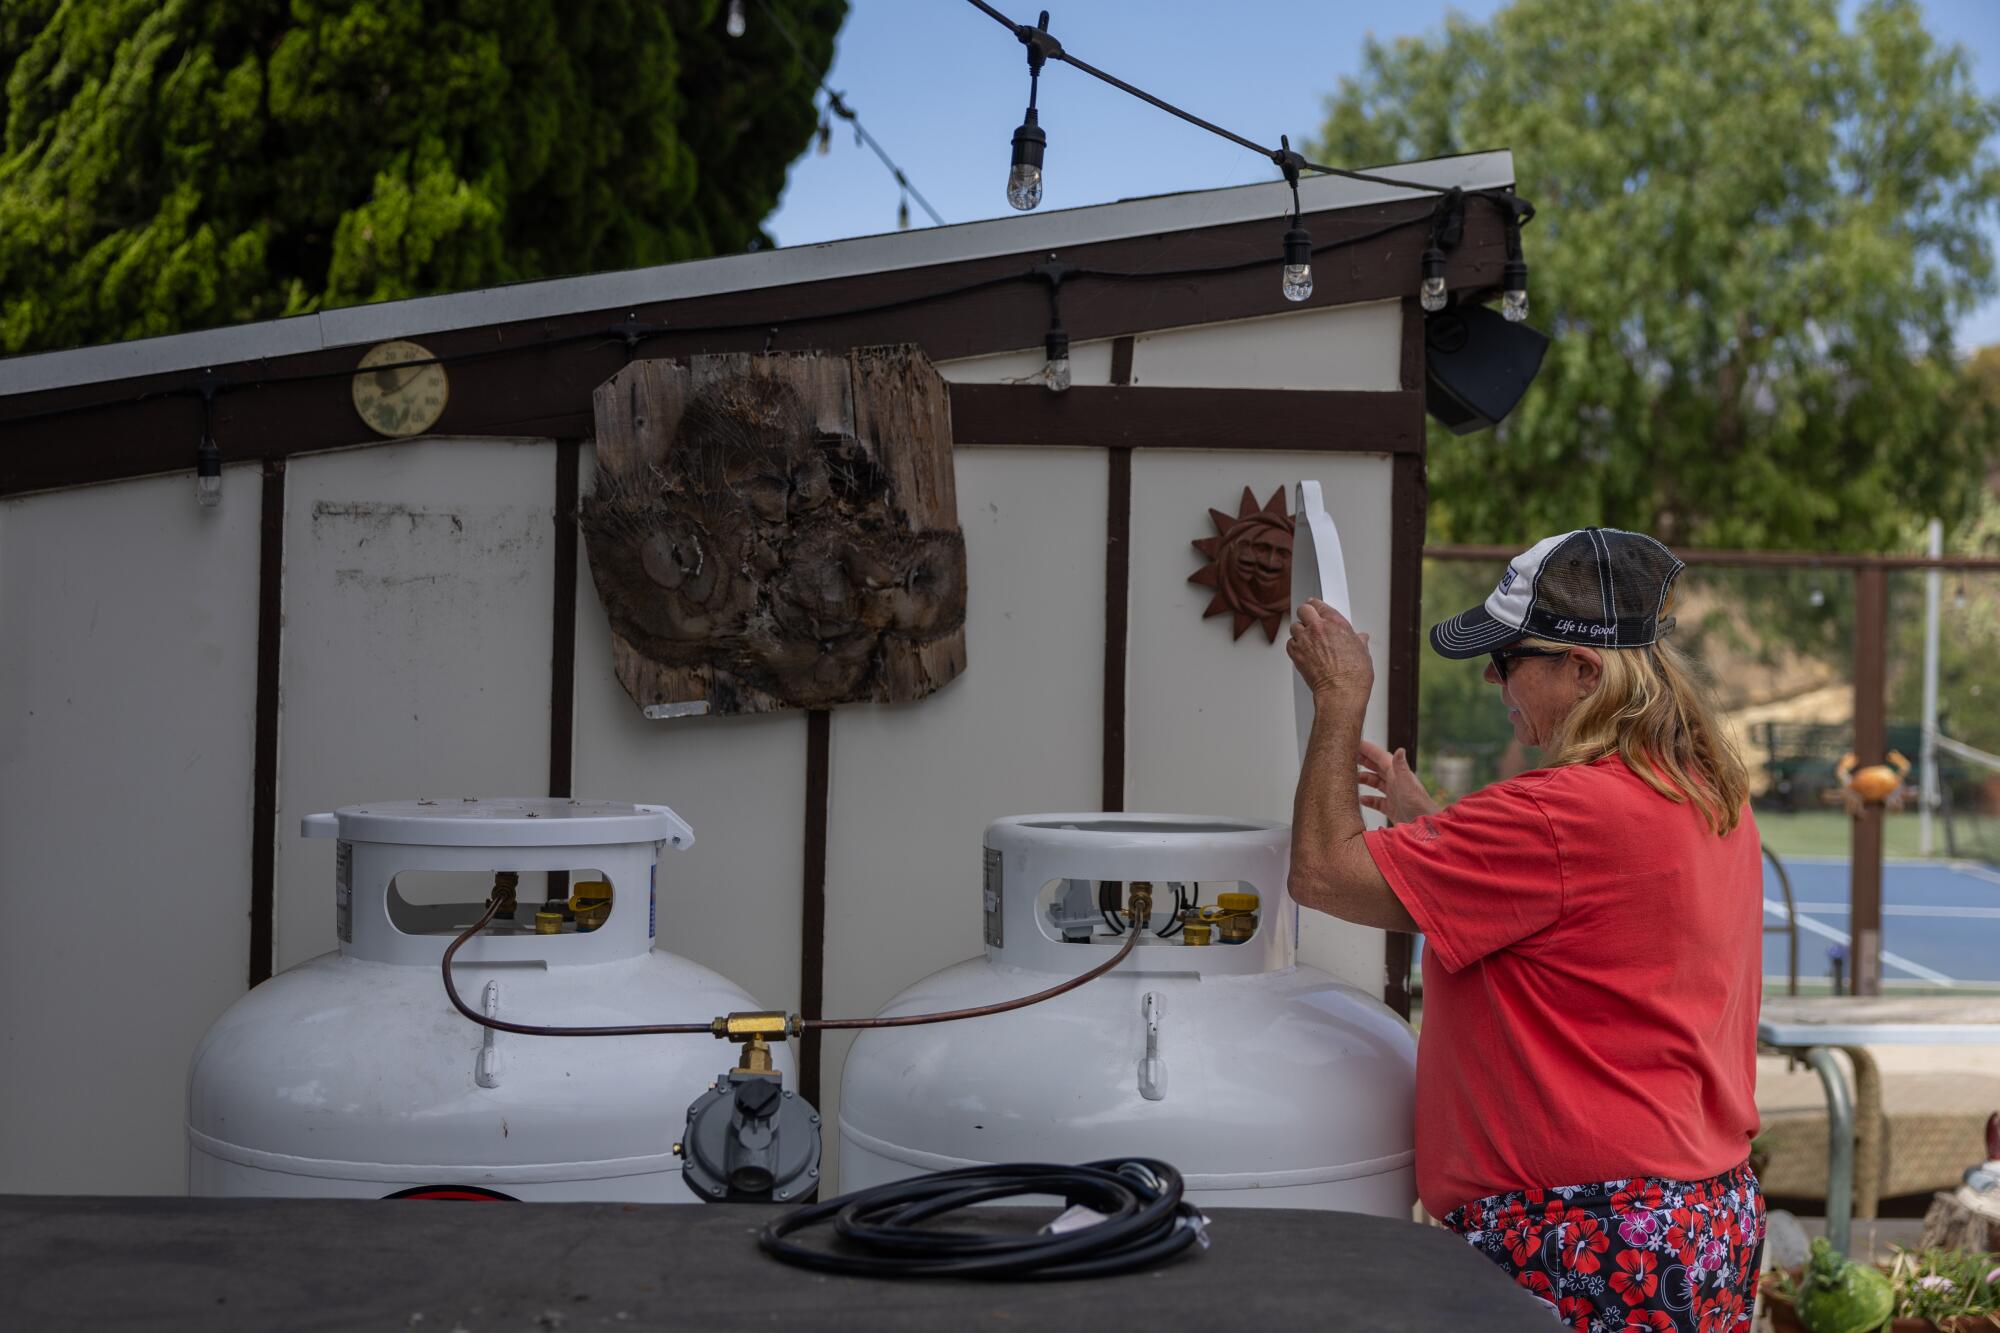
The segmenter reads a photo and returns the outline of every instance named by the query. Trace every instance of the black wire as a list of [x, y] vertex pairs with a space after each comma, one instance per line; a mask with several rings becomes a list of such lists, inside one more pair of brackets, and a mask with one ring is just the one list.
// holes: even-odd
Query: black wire
[[1172, 882], [1169, 886], [1173, 891], [1175, 899], [1175, 911], [1168, 923], [1155, 933], [1161, 938], [1169, 938], [1180, 932], [1185, 923], [1185, 914], [1188, 909], [1184, 899], [1182, 883]]
[[[1048, 281], [1042, 265], [916, 296], [774, 322], [768, 318], [702, 325], [664, 326], [624, 325], [381, 365], [363, 370], [352, 368], [259, 377], [215, 384], [214, 395], [308, 383], [351, 379], [358, 374], [438, 365], [447, 367], [497, 357], [587, 343], [620, 347], [628, 359], [635, 348], [662, 338], [757, 331], [842, 320], [911, 309], [1023, 281]], [[202, 396], [204, 389], [199, 379], [186, 385], [157, 389], [120, 399], [95, 400], [0, 417], [0, 425], [14, 426], [98, 411], [141, 406], [159, 399]], [[1269, 256], [1183, 269], [1122, 272], [1083, 268], [1064, 268], [1062, 282], [1086, 279], [1109, 282], [1167, 281], [1220, 275], [1268, 267]], [[1430, 224], [1434, 213], [1428, 207], [1422, 213], [1394, 220], [1377, 227], [1313, 246], [1315, 255], [1365, 243], [1413, 226]], [[84, 386], [55, 386], [52, 390]]]
[[[1368, 173], [1309, 161], [1285, 150], [1274, 150], [1207, 120], [1090, 64], [1064, 49], [1060, 44], [1044, 40], [1041, 45], [1050, 59], [1060, 60], [1105, 83], [1194, 125], [1282, 165], [1289, 159], [1306, 169], [1325, 175], [1435, 194], [1443, 194], [1455, 188]], [[1015, 22], [985, 0], [967, 0], [975, 7], [1014, 33], [1019, 40], [1028, 43], [1036, 29]]]
[[1123, 925], [1116, 920], [1109, 909], [1100, 907], [1100, 912], [1105, 922], [1114, 935], [1121, 935], [1125, 932]]
[[[1152, 1158], [1114, 1158], [1075, 1166], [1029, 1163], [969, 1167], [894, 1182], [797, 1209], [767, 1225], [758, 1238], [765, 1251], [787, 1263], [826, 1272], [877, 1277], [963, 1277], [1044, 1280], [1105, 1276], [1144, 1268], [1207, 1241], [1204, 1217], [1183, 1199], [1184, 1183], [1176, 1168]], [[1030, 1195], [1056, 1195], [1104, 1214], [1103, 1220], [1062, 1234], [937, 1230], [920, 1224], [977, 1204]], [[831, 1219], [841, 1248], [815, 1249], [788, 1238]]]
[[[861, 123], [858, 114], [844, 102], [843, 95], [829, 88], [823, 76], [816, 78], [817, 86], [828, 99], [831, 110], [853, 125], [857, 137], [872, 150], [890, 172], [898, 185], [912, 196], [938, 226], [947, 225], [939, 213], [909, 180], [906, 175]], [[799, 62], [810, 71], [813, 64], [807, 57], [801, 44], [768, 0], [757, 0], [759, 8], [771, 21], [773, 26], [790, 46]]]

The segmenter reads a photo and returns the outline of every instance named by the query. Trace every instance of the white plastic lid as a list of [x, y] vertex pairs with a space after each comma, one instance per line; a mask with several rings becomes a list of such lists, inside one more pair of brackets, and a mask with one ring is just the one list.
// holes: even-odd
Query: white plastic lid
[[[1291, 567], [1291, 603], [1293, 610], [1311, 598], [1318, 598], [1351, 619], [1353, 615], [1341, 543], [1331, 516], [1325, 510], [1319, 482], [1303, 479], [1295, 487], [1295, 521]], [[1293, 674], [1299, 753], [1303, 760], [1313, 724], [1314, 710], [1310, 691], [1298, 673]]]
[[519, 798], [440, 798], [367, 803], [304, 817], [301, 830], [305, 837], [333, 837], [346, 841], [428, 846], [532, 847], [666, 842], [683, 849], [693, 844], [693, 830], [668, 806], [541, 797]]

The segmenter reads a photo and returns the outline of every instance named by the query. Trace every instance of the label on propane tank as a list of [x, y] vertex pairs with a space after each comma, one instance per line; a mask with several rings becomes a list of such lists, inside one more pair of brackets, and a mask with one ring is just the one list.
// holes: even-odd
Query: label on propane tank
[[994, 947], [1003, 947], [1002, 884], [1002, 852], [993, 848], [983, 848], [984, 862], [983, 893], [985, 944]]
[[342, 840], [337, 843], [336, 863], [337, 917], [337, 931], [339, 940], [344, 943], [352, 943], [351, 875], [352, 865], [352, 846], [348, 841]]

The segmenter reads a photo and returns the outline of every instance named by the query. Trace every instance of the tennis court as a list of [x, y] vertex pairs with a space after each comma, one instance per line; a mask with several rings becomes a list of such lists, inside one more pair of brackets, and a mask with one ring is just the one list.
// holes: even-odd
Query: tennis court
[[[2000, 984], [2000, 870], [1978, 862], [1893, 858], [1884, 862], [1882, 976], [1887, 984], [1993, 987]], [[1803, 983], [1822, 981], [1830, 975], [1827, 948], [1850, 945], [1849, 862], [1845, 857], [1784, 856], [1795, 900], [1799, 927], [1799, 974]], [[1765, 976], [1782, 979], [1786, 974], [1786, 936], [1773, 933], [1765, 938]], [[1765, 883], [1766, 924], [1782, 924], [1786, 910], [1776, 874], [1767, 861]]]

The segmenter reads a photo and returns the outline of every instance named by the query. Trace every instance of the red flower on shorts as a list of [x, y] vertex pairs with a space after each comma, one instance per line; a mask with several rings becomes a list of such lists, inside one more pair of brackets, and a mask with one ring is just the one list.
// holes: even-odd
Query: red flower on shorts
[[1631, 1184], [1613, 1194], [1611, 1205], [1615, 1212], [1621, 1214], [1641, 1210], [1658, 1210], [1662, 1205], [1664, 1196], [1660, 1186], [1656, 1182], [1643, 1180]]
[[1657, 1291], [1659, 1279], [1657, 1274], [1658, 1258], [1654, 1255], [1645, 1251], [1625, 1250], [1616, 1256], [1617, 1271], [1612, 1273], [1609, 1278], [1611, 1289], [1619, 1294], [1627, 1305], [1636, 1306], [1653, 1296]]
[[1569, 1233], [1564, 1239], [1567, 1266], [1580, 1274], [1596, 1273], [1602, 1265], [1598, 1256], [1608, 1249], [1609, 1237], [1603, 1230], [1602, 1223], [1592, 1216], [1571, 1220]]
[[1662, 1311], [1639, 1311], [1635, 1310], [1628, 1313], [1626, 1322], [1620, 1333], [1674, 1333], [1675, 1325], [1671, 1316]]
[[1561, 1298], [1558, 1307], [1559, 1317], [1576, 1333], [1590, 1333], [1590, 1326], [1596, 1311], [1592, 1301], [1583, 1296], [1566, 1296]]
[[1518, 1266], [1525, 1266], [1541, 1245], [1542, 1235], [1541, 1228], [1523, 1223], [1510, 1227], [1503, 1235], [1502, 1242], [1508, 1249], [1514, 1263]]
[[1553, 1303], [1554, 1293], [1552, 1284], [1548, 1276], [1539, 1270], [1529, 1269], [1516, 1273], [1516, 1282], [1534, 1295]]

